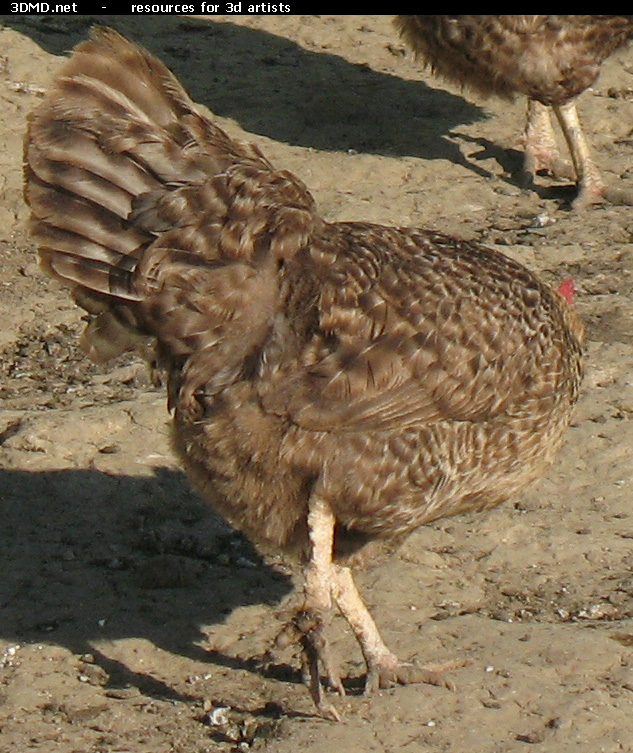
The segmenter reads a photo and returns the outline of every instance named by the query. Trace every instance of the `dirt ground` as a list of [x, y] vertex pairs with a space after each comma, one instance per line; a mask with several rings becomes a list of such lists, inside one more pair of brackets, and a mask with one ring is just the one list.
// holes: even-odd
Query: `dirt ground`
[[[614, 753], [633, 749], [633, 526], [630, 485], [633, 480], [633, 213], [630, 207], [600, 206], [578, 214], [569, 210], [573, 189], [542, 179], [530, 194], [516, 183], [524, 102], [480, 101], [422, 72], [394, 33], [389, 16], [237, 16], [205, 18], [166, 16], [1, 16], [0, 21], [0, 469], [0, 752], [93, 753], [190, 753], [241, 751], [527, 753]], [[547, 476], [519, 498], [492, 513], [445, 520], [416, 532], [396, 555], [358, 575], [358, 583], [387, 640], [401, 657], [437, 664], [463, 658], [465, 665], [450, 672], [457, 690], [413, 685], [365, 697], [360, 692], [363, 667], [354, 641], [340, 618], [333, 620], [331, 639], [350, 679], [348, 697], [334, 700], [344, 719], [339, 725], [316, 718], [292, 650], [270, 649], [283, 621], [278, 610], [294, 584], [290, 562], [264, 560], [193, 496], [168, 447], [165, 396], [149, 382], [144, 364], [131, 357], [102, 368], [90, 364], [77, 348], [82, 317], [62, 288], [38, 272], [21, 195], [21, 153], [25, 119], [68, 50], [87, 35], [92, 23], [109, 24], [156, 53], [176, 72], [195, 99], [210, 107], [229, 131], [256, 141], [278, 165], [295, 171], [313, 190], [325, 218], [427, 226], [498, 247], [554, 282], [571, 274], [579, 287], [578, 307], [587, 326], [586, 375], [579, 407], [564, 450]], [[633, 184], [633, 52], [608, 61], [596, 86], [581, 98], [580, 113], [607, 180]]]

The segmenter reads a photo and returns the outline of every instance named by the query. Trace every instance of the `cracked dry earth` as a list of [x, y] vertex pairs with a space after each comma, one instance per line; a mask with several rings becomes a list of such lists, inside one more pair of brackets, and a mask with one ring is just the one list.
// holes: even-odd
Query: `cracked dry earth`
[[[533, 193], [522, 192], [512, 177], [519, 164], [524, 102], [481, 101], [437, 81], [406, 53], [387, 16], [262, 16], [187, 18], [172, 16], [0, 16], [0, 397], [0, 750], [58, 753], [202, 753], [206, 751], [340, 751], [533, 753], [613, 753], [633, 750], [633, 376], [633, 212], [627, 207], [599, 206], [578, 214], [570, 211], [571, 188], [542, 179]], [[165, 397], [134, 356], [99, 368], [86, 360], [77, 347], [82, 316], [59, 285], [39, 274], [21, 197], [21, 144], [26, 117], [69, 49], [97, 22], [113, 26], [158, 55], [176, 72], [195, 99], [210, 107], [229, 131], [256, 141], [276, 163], [297, 173], [313, 191], [326, 218], [427, 226], [499, 247], [554, 283], [571, 274], [579, 289], [578, 307], [587, 327], [586, 379], [567, 443], [550, 472], [526, 493], [492, 513], [445, 520], [416, 532], [397, 553], [357, 576], [360, 587], [389, 644], [400, 654], [432, 665], [463, 658], [465, 665], [450, 672], [457, 690], [415, 685], [361, 696], [362, 665], [354, 641], [340, 618], [331, 625], [332, 642], [350, 679], [348, 697], [334, 700], [344, 720], [336, 725], [316, 718], [291, 649], [270, 651], [294, 577], [291, 562], [263, 559], [192, 494], [168, 447]], [[633, 182], [633, 52], [609, 60], [597, 85], [580, 99], [580, 111], [598, 161], [610, 181]]]

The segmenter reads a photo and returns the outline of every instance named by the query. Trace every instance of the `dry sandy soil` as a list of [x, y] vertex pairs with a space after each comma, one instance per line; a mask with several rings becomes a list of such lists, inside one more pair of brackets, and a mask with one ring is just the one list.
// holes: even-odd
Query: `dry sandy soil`
[[[0, 16], [0, 397], [0, 750], [71, 753], [201, 753], [205, 751], [403, 751], [606, 753], [633, 750], [633, 522], [630, 486], [633, 475], [633, 290], [633, 214], [630, 208], [603, 205], [578, 214], [569, 210], [572, 188], [543, 179], [535, 192], [523, 192], [516, 181], [524, 103], [483, 102], [443, 84], [419, 68], [395, 35], [389, 17], [20, 17]], [[291, 563], [264, 560], [190, 492], [168, 446], [165, 398], [148, 380], [144, 365], [131, 357], [103, 368], [89, 364], [76, 347], [82, 319], [64, 290], [38, 272], [21, 196], [21, 144], [26, 118], [69, 49], [87, 35], [92, 23], [108, 23], [153, 51], [175, 70], [195, 99], [209, 105], [229, 132], [255, 140], [278, 165], [296, 171], [313, 191], [326, 218], [428, 226], [499, 247], [554, 282], [571, 273], [579, 288], [578, 306], [587, 326], [586, 375], [580, 404], [564, 450], [547, 476], [521, 497], [490, 514], [449, 519], [415, 533], [398, 553], [358, 576], [359, 585], [393, 649], [426, 664], [465, 660], [450, 673], [457, 690], [412, 685], [365, 697], [360, 692], [363, 668], [355, 644], [341, 619], [335, 619], [330, 634], [350, 682], [348, 697], [334, 700], [344, 719], [339, 725], [316, 718], [291, 650], [269, 650], [283, 622], [278, 610], [294, 585]], [[633, 184], [633, 53], [606, 63], [601, 80], [581, 100], [580, 111], [607, 179]]]

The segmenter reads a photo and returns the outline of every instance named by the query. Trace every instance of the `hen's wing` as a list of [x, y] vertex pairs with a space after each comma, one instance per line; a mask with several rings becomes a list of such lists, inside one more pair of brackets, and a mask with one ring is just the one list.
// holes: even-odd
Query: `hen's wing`
[[571, 389], [566, 359], [579, 350], [564, 323], [563, 300], [517, 263], [493, 251], [434, 233], [349, 223], [328, 227], [328, 236], [315, 237], [313, 246], [290, 264], [289, 274], [315, 276], [319, 332], [297, 359], [282, 365], [262, 389], [264, 405], [306, 429], [324, 431], [382, 431], [435, 421], [482, 421], [505, 415], [528, 415], [537, 403], [541, 412]]

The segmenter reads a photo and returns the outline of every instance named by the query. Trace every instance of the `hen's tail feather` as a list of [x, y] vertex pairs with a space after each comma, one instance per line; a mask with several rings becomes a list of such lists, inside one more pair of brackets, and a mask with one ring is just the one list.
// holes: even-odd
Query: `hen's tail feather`
[[[255, 147], [232, 140], [201, 113], [172, 74], [163, 64], [110, 29], [97, 29], [91, 40], [79, 46], [56, 80], [41, 107], [31, 116], [26, 153], [27, 169], [26, 198], [33, 211], [33, 234], [40, 244], [43, 266], [66, 281], [130, 300], [138, 300], [132, 278], [140, 255], [137, 250], [153, 241], [158, 233], [177, 225], [180, 217], [197, 217], [196, 212], [182, 212], [184, 202], [200, 200], [200, 186], [240, 161], [253, 161], [265, 170], [271, 167]], [[207, 196], [206, 213], [226, 211], [226, 201]], [[178, 186], [189, 186], [189, 193], [178, 192]]]
[[[26, 199], [32, 210], [32, 230], [44, 269], [71, 286], [76, 300], [99, 320], [87, 330], [87, 339], [103, 337], [103, 345], [93, 341], [87, 349], [98, 359], [110, 358], [127, 338], [118, 336], [125, 326], [144, 336], [155, 332], [161, 343], [161, 352], [180, 363], [183, 358], [204, 351], [207, 361], [227, 356], [218, 343], [227, 342], [226, 321], [237, 325], [247, 300], [262, 311], [253, 317], [263, 323], [252, 332], [239, 325], [238, 350], [230, 356], [238, 361], [264, 336], [276, 288], [276, 259], [292, 256], [307, 243], [317, 221], [313, 199], [301, 181], [285, 171], [276, 171], [255, 146], [230, 138], [188, 95], [164, 65], [111, 29], [97, 29], [88, 41], [78, 46], [30, 120], [25, 152]], [[254, 275], [257, 268], [269, 281]]]

